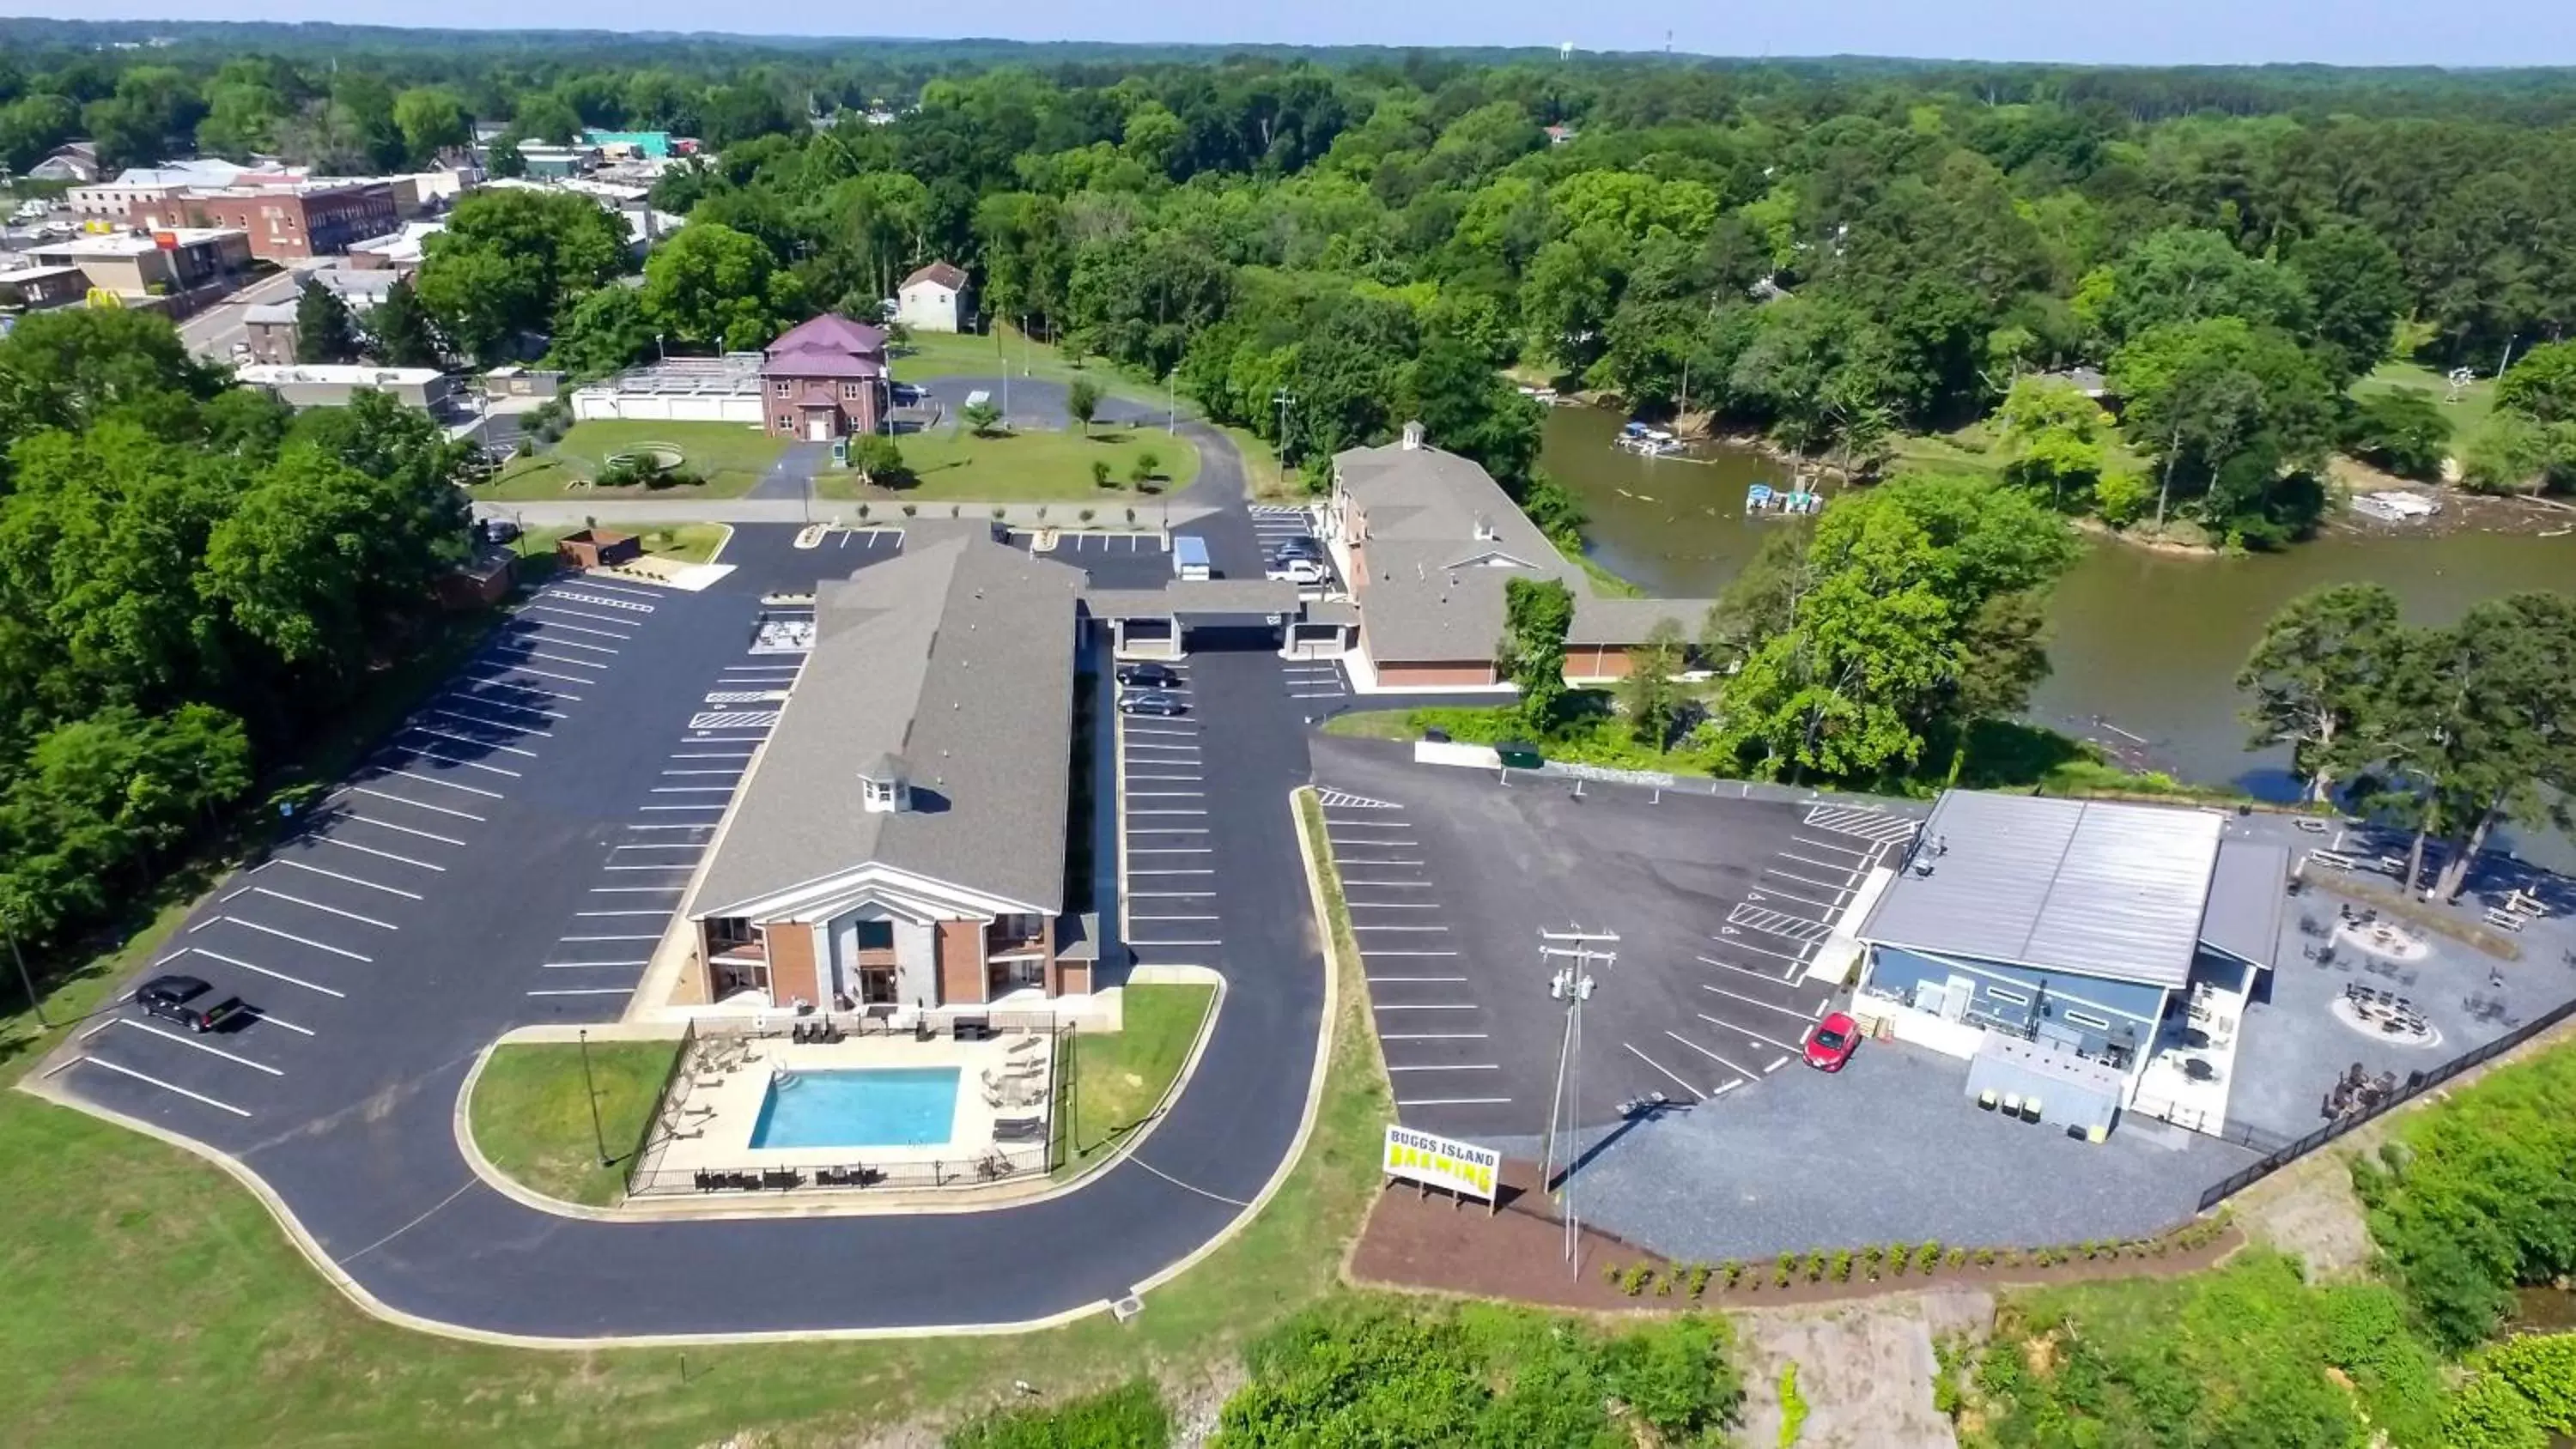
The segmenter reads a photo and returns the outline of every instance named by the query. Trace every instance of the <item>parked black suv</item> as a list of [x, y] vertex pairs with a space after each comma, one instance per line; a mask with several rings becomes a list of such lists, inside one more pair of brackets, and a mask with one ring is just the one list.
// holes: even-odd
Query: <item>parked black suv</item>
[[212, 1031], [249, 1008], [236, 996], [214, 1000], [211, 985], [191, 976], [172, 974], [155, 977], [137, 989], [133, 999], [147, 1014], [173, 1021], [200, 1033]]

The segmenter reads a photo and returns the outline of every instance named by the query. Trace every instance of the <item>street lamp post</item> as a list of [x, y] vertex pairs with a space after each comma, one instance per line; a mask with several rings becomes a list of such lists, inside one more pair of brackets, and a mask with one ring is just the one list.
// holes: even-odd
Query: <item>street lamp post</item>
[[613, 1164], [606, 1147], [588, 1049], [586, 1028], [577, 1033], [585, 1080], [586, 1096], [589, 1103], [599, 1166], [605, 1169]]

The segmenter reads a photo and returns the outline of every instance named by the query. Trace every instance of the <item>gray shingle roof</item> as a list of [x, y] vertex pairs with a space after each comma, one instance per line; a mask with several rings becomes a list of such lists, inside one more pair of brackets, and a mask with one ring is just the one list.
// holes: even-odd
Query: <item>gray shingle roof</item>
[[1953, 790], [1943, 795], [1917, 839], [1913, 861], [1931, 865], [1929, 875], [1901, 869], [1858, 933], [1868, 942], [2168, 987], [2185, 985], [2198, 944], [2223, 822], [2209, 811]]
[[[1084, 573], [994, 542], [983, 532], [908, 527], [903, 555], [819, 591], [816, 644], [725, 825], [690, 910], [701, 916], [870, 864], [880, 864], [1052, 913], [1062, 908], [1077, 601]], [[872, 814], [862, 808], [861, 768], [891, 754], [909, 769], [911, 810]]]
[[1575, 593], [1577, 607], [1568, 643], [1618, 645], [1638, 643], [1658, 618], [1672, 617], [1690, 638], [1709, 605], [1705, 600], [1631, 600], [1596, 595], [1584, 570], [1567, 560], [1487, 472], [1472, 460], [1435, 448], [1391, 445], [1347, 450], [1335, 456], [1336, 478], [1367, 520], [1362, 555], [1366, 577], [1355, 582], [1369, 652], [1379, 661], [1457, 661], [1493, 659], [1506, 623], [1503, 582], [1513, 577], [1558, 579]]
[[2217, 950], [2262, 967], [2274, 966], [2285, 910], [2290, 851], [2285, 846], [2238, 840], [2221, 842], [2200, 929], [2201, 940]]

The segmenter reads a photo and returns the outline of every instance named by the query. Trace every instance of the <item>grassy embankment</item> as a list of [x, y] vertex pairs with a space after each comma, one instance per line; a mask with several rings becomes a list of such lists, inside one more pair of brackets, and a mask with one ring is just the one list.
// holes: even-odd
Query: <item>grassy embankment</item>
[[[365, 1444], [376, 1448], [470, 1442], [677, 1448], [783, 1428], [815, 1440], [860, 1436], [915, 1414], [999, 1398], [1015, 1377], [1043, 1385], [1052, 1396], [1122, 1381], [1141, 1363], [1188, 1366], [1222, 1359], [1301, 1306], [1337, 1293], [1335, 1269], [1375, 1185], [1380, 1126], [1391, 1113], [1358, 981], [1345, 977], [1321, 1112], [1305, 1156], [1259, 1219], [1191, 1272], [1148, 1295], [1148, 1312], [1128, 1327], [1102, 1316], [1046, 1333], [985, 1338], [562, 1353], [514, 1350], [446, 1340], [384, 1325], [358, 1312], [313, 1272], [252, 1197], [195, 1156], [19, 1094], [0, 1095], [0, 1210], [16, 1225], [0, 1258], [11, 1291], [0, 1315], [0, 1377], [14, 1441], [55, 1446]], [[153, 930], [73, 971], [48, 1001], [58, 1023], [95, 1007], [118, 964], [147, 960], [182, 914], [175, 904]], [[60, 1037], [13, 1016], [0, 1022], [17, 1064]]]
[[[577, 423], [543, 454], [510, 460], [490, 481], [469, 490], [478, 501], [497, 502], [572, 499], [608, 501], [673, 498], [731, 499], [747, 493], [773, 465], [788, 442], [746, 425], [724, 423], [593, 420]], [[650, 443], [667, 443], [682, 450], [682, 468], [704, 481], [660, 487], [576, 487], [606, 468], [609, 456]]]
[[[861, 487], [852, 474], [827, 467], [816, 475], [817, 496], [832, 499], [854, 499], [898, 505], [908, 502], [1047, 503], [1122, 505], [1177, 492], [1195, 479], [1201, 460], [1190, 442], [1156, 428], [1095, 426], [1087, 436], [1078, 430], [998, 432], [981, 437], [959, 426], [903, 436], [895, 440], [914, 481], [901, 488]], [[1155, 461], [1146, 486], [1133, 481], [1137, 463], [1149, 454]], [[1109, 487], [1096, 484], [1091, 473], [1094, 461], [1109, 466]], [[1068, 507], [1063, 523], [1073, 525], [1075, 509]]]
[[[668, 1041], [590, 1043], [587, 1074], [580, 1044], [514, 1044], [497, 1048], [478, 1080], [470, 1103], [470, 1122], [475, 1141], [496, 1169], [542, 1194], [582, 1205], [609, 1205], [621, 1199], [626, 1171], [643, 1143], [650, 1118], [669, 1073], [679, 1043]], [[598, 1112], [596, 1137], [586, 1089], [595, 1089]], [[601, 1162], [600, 1145], [604, 1141], [609, 1160]]]
[[[1071, 1050], [1073, 1070], [1071, 1121], [1058, 1117], [1060, 1176], [1080, 1172], [1115, 1151], [1157, 1108], [1194, 1047], [1215, 997], [1214, 986], [1190, 984], [1126, 985], [1121, 1032], [1077, 1035]], [[1061, 1132], [1070, 1125], [1073, 1140], [1064, 1143]]]
[[[703, 563], [709, 561], [732, 532], [727, 525], [711, 523], [622, 525], [612, 516], [603, 516], [599, 526], [609, 532], [634, 532], [648, 555], [680, 563]], [[523, 576], [530, 572], [530, 564], [546, 564], [552, 559], [557, 541], [581, 528], [574, 524], [525, 529], [514, 546], [522, 559]]]

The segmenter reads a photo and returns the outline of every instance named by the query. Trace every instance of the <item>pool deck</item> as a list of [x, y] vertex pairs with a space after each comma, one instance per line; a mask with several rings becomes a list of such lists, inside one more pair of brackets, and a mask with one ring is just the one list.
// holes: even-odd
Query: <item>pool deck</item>
[[[750, 1040], [748, 1057], [727, 1071], [688, 1071], [674, 1084], [671, 1123], [653, 1166], [659, 1173], [865, 1166], [890, 1169], [938, 1163], [964, 1168], [998, 1150], [1022, 1170], [1044, 1167], [1046, 1138], [997, 1145], [993, 1132], [997, 1117], [1047, 1117], [1052, 1043], [1042, 1036], [1011, 1034], [992, 1041], [962, 1042], [945, 1036], [924, 1043], [907, 1036], [853, 1037], [829, 1044], [798, 1044], [780, 1036]], [[956, 1067], [961, 1071], [954, 1118], [947, 1140], [919, 1146], [824, 1146], [756, 1148], [750, 1144], [774, 1072]], [[1015, 1068], [1029, 1073], [1024, 1107], [1006, 1096], [998, 1109], [983, 1082], [985, 1072], [999, 1077]]]

